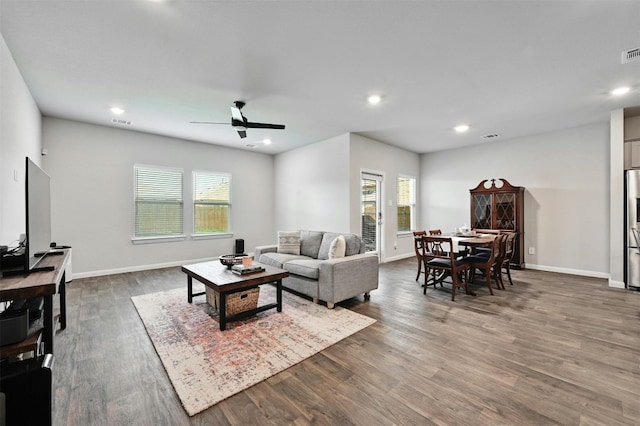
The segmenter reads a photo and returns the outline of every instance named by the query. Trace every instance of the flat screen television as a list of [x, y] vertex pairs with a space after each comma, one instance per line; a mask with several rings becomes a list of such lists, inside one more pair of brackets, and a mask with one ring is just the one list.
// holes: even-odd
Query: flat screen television
[[51, 234], [51, 213], [50, 176], [46, 173], [31, 160], [27, 156], [26, 161], [25, 196], [26, 202], [26, 237], [25, 260], [25, 270], [28, 272], [40, 270], [47, 270], [51, 268], [40, 268], [36, 265], [50, 252]]

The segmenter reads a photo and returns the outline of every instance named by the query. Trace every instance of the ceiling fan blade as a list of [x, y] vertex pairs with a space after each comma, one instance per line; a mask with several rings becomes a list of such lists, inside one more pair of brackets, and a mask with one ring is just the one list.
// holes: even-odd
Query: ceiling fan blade
[[246, 138], [246, 131], [244, 130], [239, 130], [237, 131], [241, 139], [242, 138]]
[[264, 123], [250, 122], [245, 122], [244, 125], [247, 128], [254, 128], [275, 129], [281, 129], [279, 130], [285, 129], [285, 125], [277, 124]]

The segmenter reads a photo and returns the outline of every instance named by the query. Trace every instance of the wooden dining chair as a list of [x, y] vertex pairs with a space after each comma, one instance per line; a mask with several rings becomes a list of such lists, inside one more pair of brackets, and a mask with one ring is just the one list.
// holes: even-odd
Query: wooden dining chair
[[496, 287], [500, 290], [500, 282], [495, 278], [494, 267], [499, 251], [500, 243], [503, 237], [497, 236], [491, 244], [489, 255], [481, 254], [476, 254], [465, 257], [463, 260], [469, 264], [470, 272], [470, 280], [474, 282], [475, 276], [475, 270], [478, 269], [482, 271], [488, 289], [491, 295], [493, 295], [491, 284], [492, 277], [496, 282]]
[[424, 250], [422, 237], [426, 235], [426, 231], [413, 231], [414, 241], [414, 247], [415, 253], [418, 263], [418, 270], [416, 278], [416, 281], [418, 281], [421, 273], [422, 273], [422, 268], [425, 262], [424, 257], [425, 250]]
[[[468, 273], [470, 265], [462, 259], [457, 259], [453, 249], [453, 243], [451, 237], [433, 236], [425, 236], [421, 238], [425, 241], [425, 247], [431, 258], [425, 264], [425, 282], [423, 294], [426, 294], [426, 290], [429, 284], [428, 278], [431, 272], [434, 272], [434, 279], [432, 283], [435, 289], [438, 283], [442, 286], [444, 275], [450, 275], [452, 279], [452, 301], [455, 301], [456, 288], [464, 288], [466, 293], [469, 294], [468, 283]], [[436, 280], [436, 274], [439, 270], [441, 273]]]
[[498, 285], [498, 289], [505, 289], [504, 283], [502, 277], [502, 270], [504, 262], [505, 262], [507, 246], [508, 234], [501, 234], [495, 239], [499, 239], [498, 246], [498, 252], [496, 256], [494, 265], [491, 272], [494, 279]]
[[504, 271], [507, 275], [510, 285], [514, 285], [510, 273], [510, 265], [515, 255], [515, 249], [518, 236], [518, 232], [511, 232], [507, 234], [505, 254], [503, 262], [501, 268], [501, 275]]
[[[429, 235], [432, 236], [440, 236], [442, 235], [442, 231], [439, 229], [433, 229], [429, 230]], [[439, 247], [436, 243], [435, 247], [437, 250], [443, 253], [444, 253], [444, 251], [440, 245]]]

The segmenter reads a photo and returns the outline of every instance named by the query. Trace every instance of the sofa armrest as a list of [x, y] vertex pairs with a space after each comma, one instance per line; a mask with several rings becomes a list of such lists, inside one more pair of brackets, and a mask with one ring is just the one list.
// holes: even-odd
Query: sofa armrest
[[273, 252], [277, 252], [277, 245], [266, 245], [262, 246], [259, 246], [255, 248], [254, 253], [254, 259], [255, 261], [259, 261], [260, 257], [263, 253]]
[[378, 288], [378, 257], [374, 254], [357, 254], [350, 256], [326, 260], [320, 263], [319, 280], [319, 298], [329, 303], [336, 303], [363, 293], [367, 293], [374, 289]]

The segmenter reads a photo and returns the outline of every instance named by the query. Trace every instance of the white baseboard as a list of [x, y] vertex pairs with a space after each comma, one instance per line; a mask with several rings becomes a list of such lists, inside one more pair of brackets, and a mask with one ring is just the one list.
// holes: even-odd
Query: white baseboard
[[218, 259], [214, 257], [212, 258], [195, 259], [189, 260], [176, 261], [147, 265], [141, 265], [114, 269], [93, 271], [77, 273], [73, 273], [73, 278], [77, 279], [109, 275], [132, 272], [157, 269], [180, 266], [190, 264], [209, 261]]
[[562, 268], [550, 266], [543, 265], [539, 265], [528, 263], [526, 263], [526, 269], [531, 269], [552, 272], [591, 277], [609, 279], [610, 275], [607, 273], [593, 271], [589, 271], [567, 268]]

